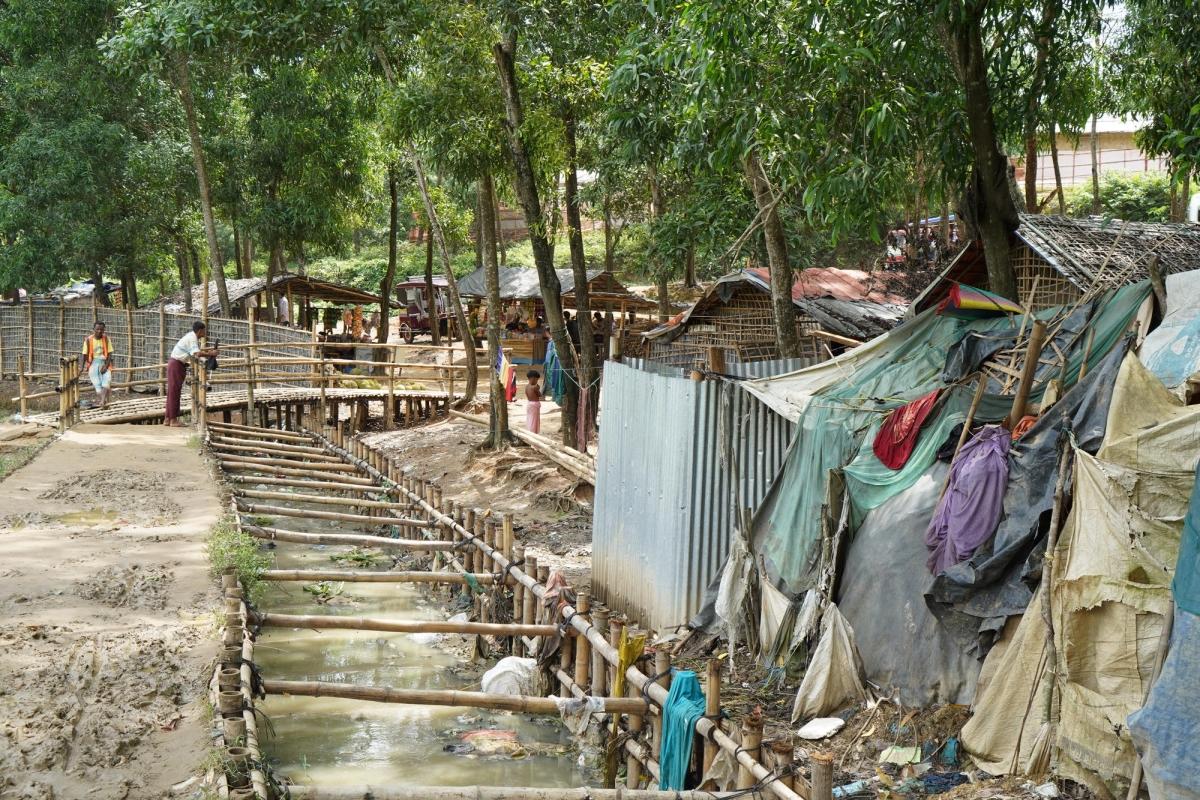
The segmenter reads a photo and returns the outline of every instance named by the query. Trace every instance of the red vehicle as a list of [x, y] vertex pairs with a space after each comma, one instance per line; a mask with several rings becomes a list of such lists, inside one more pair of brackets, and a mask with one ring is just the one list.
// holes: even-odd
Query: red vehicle
[[427, 334], [432, 332], [432, 320], [436, 318], [440, 333], [444, 334], [448, 331], [449, 309], [449, 302], [447, 294], [447, 280], [443, 277], [435, 276], [433, 280], [435, 312], [431, 314], [428, 305], [427, 288], [424, 278], [411, 278], [397, 285], [396, 292], [399, 307], [398, 330], [405, 342], [411, 343], [417, 334]]

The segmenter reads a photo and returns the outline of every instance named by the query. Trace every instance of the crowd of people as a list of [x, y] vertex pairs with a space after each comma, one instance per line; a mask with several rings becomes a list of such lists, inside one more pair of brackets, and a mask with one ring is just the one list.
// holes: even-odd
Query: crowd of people
[[958, 249], [959, 237], [957, 222], [951, 222], [949, 226], [949, 237], [947, 242], [941, 241], [936, 225], [924, 225], [900, 224], [888, 231], [886, 239], [887, 252], [884, 266], [889, 269], [900, 269], [912, 267], [932, 267], [937, 265], [942, 258]]

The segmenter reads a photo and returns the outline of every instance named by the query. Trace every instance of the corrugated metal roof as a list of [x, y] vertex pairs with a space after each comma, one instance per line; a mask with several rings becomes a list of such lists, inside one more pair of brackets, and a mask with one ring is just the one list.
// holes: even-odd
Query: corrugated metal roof
[[[531, 268], [500, 268], [499, 275], [500, 295], [502, 299], [541, 299], [539, 276], [536, 270]], [[486, 275], [483, 269], [479, 269], [459, 280], [459, 291], [461, 296], [478, 297], [487, 297]], [[574, 273], [570, 270], [556, 270], [563, 295], [574, 291]], [[590, 270], [587, 274], [589, 282], [603, 274], [603, 270]]]
[[598, 455], [593, 535], [592, 586], [597, 597], [641, 624], [661, 631], [682, 625], [699, 609], [706, 588], [718, 572], [728, 553], [738, 507], [756, 509], [782, 465], [794, 427], [732, 381], [698, 381], [639, 370], [630, 365], [612, 362], [606, 365], [601, 403], [603, 432]]

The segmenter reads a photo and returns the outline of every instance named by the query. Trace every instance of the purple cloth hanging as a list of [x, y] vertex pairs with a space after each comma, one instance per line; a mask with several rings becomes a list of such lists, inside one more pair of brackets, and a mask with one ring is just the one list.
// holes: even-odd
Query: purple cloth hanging
[[989, 425], [974, 434], [964, 445], [952, 467], [948, 486], [926, 531], [925, 542], [931, 553], [926, 565], [934, 575], [967, 559], [994, 534], [1002, 511], [1008, 476], [1008, 454], [1011, 438], [1009, 432], [1000, 425]]

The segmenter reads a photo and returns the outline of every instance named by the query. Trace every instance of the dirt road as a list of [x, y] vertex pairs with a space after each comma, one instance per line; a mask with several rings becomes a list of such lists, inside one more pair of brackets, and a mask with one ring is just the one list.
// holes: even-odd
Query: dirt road
[[84, 426], [70, 431], [0, 485], [0, 798], [6, 800], [161, 798], [198, 768], [208, 745], [208, 713], [205, 698], [206, 669], [214, 654], [217, 593], [208, 575], [203, 541], [221, 513], [220, 502], [198, 448], [189, 444], [190, 431], [153, 426]]

